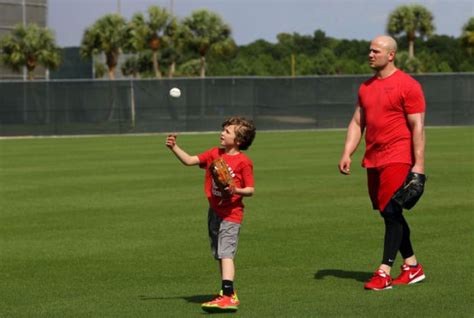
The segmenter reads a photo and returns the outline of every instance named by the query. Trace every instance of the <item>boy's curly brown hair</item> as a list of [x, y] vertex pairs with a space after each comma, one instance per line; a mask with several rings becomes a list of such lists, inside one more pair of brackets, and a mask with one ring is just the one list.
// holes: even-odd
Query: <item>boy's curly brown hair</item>
[[235, 116], [229, 118], [222, 123], [222, 127], [224, 128], [230, 125], [236, 125], [235, 135], [236, 133], [236, 140], [239, 144], [239, 150], [247, 150], [250, 146], [255, 138], [256, 132], [256, 128], [253, 121], [243, 117]]

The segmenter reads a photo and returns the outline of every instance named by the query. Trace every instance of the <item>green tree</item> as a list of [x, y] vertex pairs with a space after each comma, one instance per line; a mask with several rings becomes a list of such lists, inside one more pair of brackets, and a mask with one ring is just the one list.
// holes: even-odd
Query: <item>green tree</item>
[[424, 67], [421, 61], [416, 57], [414, 57], [410, 58], [409, 54], [406, 52], [400, 52], [397, 54], [397, 58], [396, 63], [397, 67], [406, 72], [413, 73], [421, 73], [424, 71]]
[[[131, 75], [135, 78], [136, 77], [141, 77], [140, 61], [147, 50], [146, 47], [146, 40], [145, 40], [148, 30], [143, 14], [135, 14], [132, 18], [127, 24], [126, 28], [125, 35], [126, 40], [123, 46], [123, 52], [130, 54], [132, 54], [124, 63], [121, 68], [123, 74], [127, 76]], [[152, 59], [152, 55], [150, 54], [150, 62]], [[151, 69], [154, 67], [152, 65]]]
[[461, 43], [468, 53], [470, 57], [473, 55], [474, 49], [474, 17], [471, 17], [467, 23], [463, 26], [461, 38]]
[[135, 14], [129, 24], [128, 28], [129, 40], [127, 49], [135, 52], [139, 52], [148, 49], [152, 51], [152, 56], [153, 68], [156, 78], [162, 78], [162, 73], [160, 69], [159, 58], [159, 52], [163, 45], [163, 40], [168, 29], [173, 22], [173, 17], [166, 9], [156, 6], [150, 6], [148, 9], [148, 19], [145, 19], [142, 13]]
[[367, 65], [368, 55], [368, 49], [370, 45], [370, 41], [360, 40], [348, 40], [345, 39], [337, 41], [337, 42], [334, 48], [334, 53], [339, 59], [352, 60], [358, 63]]
[[94, 64], [94, 78], [99, 79], [104, 77], [107, 73], [107, 66], [104, 64], [98, 61], [97, 60]]
[[108, 71], [109, 79], [115, 79], [115, 70], [118, 63], [118, 59], [122, 49], [125, 45], [127, 40], [126, 34], [127, 26], [125, 19], [118, 14], [108, 14], [99, 19], [90, 27], [85, 30], [82, 40], [80, 50], [82, 58], [90, 58], [98, 54], [103, 53], [105, 54]]
[[419, 41], [415, 44], [418, 48], [417, 58], [419, 58], [423, 65], [423, 72], [441, 72], [441, 66], [444, 62], [443, 70], [446, 71], [445, 65], [448, 64], [453, 72], [457, 72], [460, 71], [460, 65], [464, 60], [468, 59], [466, 51], [462, 48], [460, 39], [451, 36], [443, 35], [432, 35], [426, 42]]
[[314, 31], [313, 36], [313, 47], [318, 53], [322, 48], [327, 47], [331, 47], [334, 41], [335, 40], [331, 38], [326, 36], [325, 32], [319, 29], [318, 29]]
[[323, 48], [313, 59], [312, 63], [311, 72], [313, 74], [323, 75], [332, 74], [336, 74], [336, 66], [337, 58], [334, 54], [332, 50], [328, 48]]
[[255, 58], [255, 56], [258, 56], [262, 54], [274, 55], [275, 48], [275, 45], [262, 39], [259, 39], [247, 45], [246, 45], [239, 47], [238, 54], [239, 56], [243, 56], [251, 58]]
[[429, 36], [431, 36], [434, 30], [433, 17], [431, 12], [423, 6], [415, 4], [411, 5], [404, 5], [397, 8], [390, 14], [387, 26], [387, 31], [390, 35], [395, 36], [402, 34], [406, 34], [409, 46], [409, 58], [414, 58], [414, 44], [417, 37], [423, 38]]
[[130, 56], [121, 67], [122, 74], [126, 76], [131, 76], [134, 78], [138, 78], [140, 69], [139, 68], [139, 58], [136, 56]]
[[170, 22], [163, 38], [165, 45], [165, 49], [163, 55], [168, 61], [169, 66], [168, 71], [168, 77], [172, 78], [176, 71], [176, 67], [177, 61], [181, 59], [183, 56], [186, 44], [189, 42], [192, 35], [189, 31], [183, 24], [179, 22], [177, 18], [173, 18]]
[[212, 12], [205, 10], [197, 10], [192, 13], [190, 17], [185, 18], [183, 24], [187, 28], [191, 35], [189, 45], [199, 54], [201, 63], [200, 70], [200, 76], [205, 78], [206, 70], [206, 56], [212, 47], [219, 43], [222, 46], [235, 46], [235, 44], [231, 38], [231, 28], [224, 22], [220, 16]]
[[198, 76], [200, 71], [200, 65], [201, 63], [199, 59], [190, 59], [180, 65], [178, 69], [179, 73], [180, 74], [186, 76]]
[[39, 64], [48, 69], [55, 69], [61, 64], [61, 57], [60, 50], [56, 45], [54, 35], [49, 29], [40, 27], [35, 24], [29, 24], [27, 25], [17, 25], [13, 30], [11, 34], [5, 36], [0, 42], [0, 60], [8, 67], [15, 71], [20, 71], [22, 67], [26, 67], [28, 74], [28, 79], [32, 80], [34, 76], [34, 71]]
[[[228, 72], [227, 75], [244, 76], [266, 76], [279, 74], [284, 75], [282, 64], [275, 57], [276, 52], [275, 45], [262, 39], [259, 39], [247, 45], [240, 46], [236, 52], [235, 57], [229, 62], [225, 61], [222, 59], [218, 62], [216, 62], [209, 68], [214, 69], [214, 64], [220, 64], [216, 66]], [[218, 75], [226, 75], [225, 73], [221, 73]], [[258, 59], [254, 58], [258, 55]], [[217, 73], [213, 73], [213, 75], [217, 75]]]

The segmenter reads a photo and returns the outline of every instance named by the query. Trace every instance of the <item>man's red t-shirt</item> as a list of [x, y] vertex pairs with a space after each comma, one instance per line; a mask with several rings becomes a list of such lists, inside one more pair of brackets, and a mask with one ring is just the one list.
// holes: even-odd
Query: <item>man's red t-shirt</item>
[[206, 169], [205, 180], [205, 192], [211, 207], [221, 219], [240, 224], [243, 218], [243, 211], [244, 205], [242, 201], [242, 196], [234, 194], [230, 199], [222, 199], [222, 194], [216, 186], [211, 175], [209, 168], [212, 161], [220, 157], [222, 157], [235, 174], [234, 179], [234, 183], [237, 188], [254, 187], [253, 167], [253, 163], [245, 154], [241, 153], [234, 155], [228, 155], [223, 148], [216, 147], [198, 155], [200, 163], [199, 165], [201, 168]]
[[362, 166], [366, 168], [380, 167], [390, 163], [402, 163], [413, 164], [412, 137], [407, 121], [406, 115], [425, 112], [425, 99], [420, 84], [412, 77], [400, 70], [396, 70], [393, 74], [386, 78], [380, 79], [374, 77], [368, 80], [361, 85], [359, 91], [359, 106], [362, 107], [365, 118], [366, 131], [365, 133], [366, 149], [363, 161]]

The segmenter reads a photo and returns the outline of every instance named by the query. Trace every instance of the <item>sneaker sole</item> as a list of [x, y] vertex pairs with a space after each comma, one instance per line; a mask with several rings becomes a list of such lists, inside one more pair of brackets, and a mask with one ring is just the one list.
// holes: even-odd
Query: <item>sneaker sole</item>
[[424, 274], [420, 276], [407, 283], [401, 282], [397, 282], [395, 281], [391, 284], [395, 286], [402, 285], [408, 285], [418, 283], [422, 281], [426, 278]]
[[414, 279], [407, 284], [412, 284], [420, 282], [425, 279], [425, 275], [424, 274]]
[[236, 307], [229, 307], [225, 308], [217, 307], [206, 307], [202, 306], [201, 308], [205, 311], [209, 313], [218, 313], [231, 312], [235, 312], [239, 309]]
[[367, 290], [369, 290], [380, 291], [385, 290], [392, 289], [392, 288], [391, 284], [390, 286], [388, 286], [384, 288], [367, 288], [363, 287]]

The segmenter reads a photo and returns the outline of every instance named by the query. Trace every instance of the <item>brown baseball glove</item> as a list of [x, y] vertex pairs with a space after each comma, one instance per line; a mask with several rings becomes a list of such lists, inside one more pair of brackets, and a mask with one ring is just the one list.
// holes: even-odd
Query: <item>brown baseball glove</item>
[[233, 172], [222, 157], [219, 157], [212, 162], [210, 166], [210, 171], [216, 185], [223, 195], [225, 197], [230, 197], [232, 193], [235, 188], [233, 177]]

